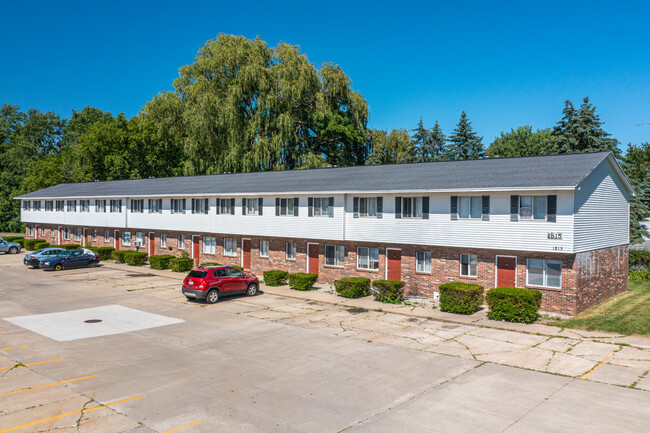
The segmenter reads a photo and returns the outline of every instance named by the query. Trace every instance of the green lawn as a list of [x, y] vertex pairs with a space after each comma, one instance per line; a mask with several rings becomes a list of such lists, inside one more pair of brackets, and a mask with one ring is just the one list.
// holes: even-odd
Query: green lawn
[[549, 323], [555, 325], [564, 327], [613, 332], [629, 335], [633, 334], [650, 335], [650, 281], [629, 281], [629, 291], [621, 294], [587, 310], [570, 319], [553, 321]]

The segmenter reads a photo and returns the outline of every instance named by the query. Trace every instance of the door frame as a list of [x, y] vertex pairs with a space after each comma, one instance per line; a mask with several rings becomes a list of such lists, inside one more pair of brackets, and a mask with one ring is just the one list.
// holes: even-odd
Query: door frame
[[498, 258], [501, 257], [510, 258], [514, 258], [515, 260], [515, 287], [519, 287], [517, 285], [517, 267], [518, 263], [517, 256], [505, 255], [495, 255], [495, 270], [494, 285], [495, 289], [497, 287], [498, 271]]
[[387, 247], [385, 253], [385, 280], [389, 279], [388, 278], [388, 252], [389, 250], [393, 250], [400, 251], [400, 279], [401, 277], [401, 253], [402, 249], [400, 248]]
[[57, 231], [57, 244], [60, 245], [62, 244], [62, 226], [58, 226]]
[[251, 258], [251, 268], [252, 266], [252, 238], [241, 238], [241, 255], [240, 266], [245, 269], [244, 264], [244, 241], [246, 240], [250, 241], [250, 249], [249, 253]]
[[[312, 245], [319, 245], [319, 243], [313, 242], [307, 242], [306, 256], [307, 256], [305, 272], [308, 273], [309, 273], [309, 258], [310, 260], [309, 251], [309, 246]], [[319, 268], [320, 271], [320, 266], [318, 266]], [[319, 254], [320, 256], [320, 251]]]

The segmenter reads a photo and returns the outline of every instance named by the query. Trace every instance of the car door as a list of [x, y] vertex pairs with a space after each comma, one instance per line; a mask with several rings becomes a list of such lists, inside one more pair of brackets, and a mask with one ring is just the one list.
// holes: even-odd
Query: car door
[[243, 272], [233, 268], [226, 268], [226, 272], [230, 278], [229, 286], [231, 291], [242, 291], [246, 290], [246, 283]]
[[70, 268], [78, 267], [82, 265], [84, 259], [81, 251], [75, 251], [65, 258], [65, 261], [64, 266]]
[[7, 244], [4, 240], [0, 240], [0, 252], [7, 252], [8, 250]]
[[211, 287], [216, 286], [221, 292], [228, 291], [228, 285], [230, 278], [226, 273], [226, 269], [217, 269], [213, 271], [213, 275], [211, 283]]

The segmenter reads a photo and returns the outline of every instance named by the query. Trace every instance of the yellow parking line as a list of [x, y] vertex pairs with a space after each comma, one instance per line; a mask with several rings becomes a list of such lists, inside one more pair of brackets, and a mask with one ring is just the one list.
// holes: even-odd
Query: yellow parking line
[[599, 363], [588, 372], [580, 378], [582, 379], [586, 379], [594, 372], [611, 358], [614, 354], [613, 352], [606, 357]]
[[28, 345], [24, 345], [20, 346], [10, 347], [0, 348], [0, 351], [8, 350], [13, 349], [28, 347]]
[[[37, 362], [33, 363], [23, 364], [18, 365], [18, 367], [25, 367], [47, 363], [53, 362], [60, 361], [63, 359], [61, 357], [60, 359], [56, 359], [52, 360]], [[10, 366], [8, 367], [0, 367], [0, 371], [1, 370], [11, 369], [17, 366]]]
[[385, 337], [386, 335], [387, 334], [382, 334], [380, 335], [369, 339], [366, 341], [373, 341], [382, 337]]
[[49, 421], [59, 419], [68, 416], [76, 414], [88, 412], [105, 407], [111, 406], [117, 404], [141, 398], [146, 395], [141, 395], [133, 397], [129, 398], [105, 404], [106, 405], [101, 404], [98, 406], [87, 409], [80, 410], [66, 413], [51, 417], [39, 420], [29, 423], [1, 430], [0, 429], [0, 433], [4, 433], [35, 425]]
[[164, 433], [174, 433], [186, 428], [187, 428], [200, 424], [204, 422], [204, 420], [199, 420], [182, 426], [163, 432]]
[[8, 395], [11, 394], [24, 391], [42, 388], [60, 384], [72, 382], [86, 379], [94, 377], [96, 377], [96, 375], [92, 375], [88, 376], [57, 382], [43, 385], [35, 386], [17, 390], [7, 392], [3, 393], [0, 393], [0, 396]]

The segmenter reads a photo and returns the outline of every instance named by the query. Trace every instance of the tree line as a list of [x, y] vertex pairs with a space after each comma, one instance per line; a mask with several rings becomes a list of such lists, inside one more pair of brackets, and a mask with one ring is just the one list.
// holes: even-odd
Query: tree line
[[631, 205], [631, 240], [638, 241], [644, 233], [639, 222], [650, 216], [650, 143], [631, 145], [623, 155], [618, 142], [602, 129], [603, 123], [586, 97], [578, 109], [566, 100], [561, 118], [553, 128], [536, 130], [526, 125], [503, 132], [486, 147], [463, 110], [454, 129], [446, 136], [437, 120], [431, 128], [426, 128], [421, 117], [414, 129], [377, 130], [368, 128], [369, 108], [363, 96], [352, 88], [350, 79], [336, 64], [326, 63], [317, 69], [297, 46], [282, 43], [270, 48], [263, 40], [221, 34], [201, 47], [192, 64], [182, 67], [171, 91], [159, 93], [131, 118], [87, 106], [67, 119], [53, 112], [42, 112], [33, 108], [23, 111], [18, 106], [6, 103], [0, 109], [0, 231], [21, 231], [19, 204], [12, 200], [13, 196], [66, 182], [78, 182], [325, 167], [543, 155], [595, 151], [613, 151], [638, 192]]

